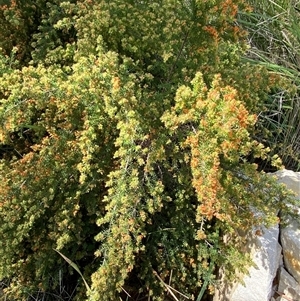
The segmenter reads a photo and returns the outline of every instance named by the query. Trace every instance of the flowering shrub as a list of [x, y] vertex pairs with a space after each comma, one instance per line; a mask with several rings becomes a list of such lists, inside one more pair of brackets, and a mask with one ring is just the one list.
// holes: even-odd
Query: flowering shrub
[[[72, 292], [76, 300], [116, 300], [127, 296], [135, 300], [138, 295], [149, 296], [154, 300], [162, 300], [166, 290], [176, 295], [179, 291], [190, 298], [202, 294], [221, 266], [226, 265], [228, 274], [234, 276], [235, 269], [244, 269], [248, 259], [243, 249], [244, 239], [239, 233], [256, 225], [269, 224], [277, 221], [276, 211], [285, 207], [281, 200], [286, 194], [272, 179], [257, 171], [257, 165], [248, 163], [247, 156], [264, 157], [269, 151], [252, 138], [257, 110], [263, 106], [263, 98], [277, 82], [263, 70], [243, 64], [239, 58], [245, 48], [244, 39], [245, 33], [235, 26], [235, 16], [238, 9], [248, 9], [241, 1], [128, 1], [103, 1], [84, 0], [75, 2], [50, 1], [45, 7], [40, 7], [40, 24], [28, 39], [36, 46], [26, 57], [19, 55], [19, 36], [12, 52], [19, 60], [2, 52], [0, 63], [0, 145], [1, 149], [0, 174], [0, 274], [6, 296], [15, 300], [25, 300], [30, 296], [57, 294], [62, 282], [69, 282], [64, 294]], [[76, 263], [89, 286], [87, 291], [79, 275], [67, 261]], [[16, 3], [12, 1], [3, 8], [2, 14], [14, 9]], [[253, 216], [253, 209], [261, 210], [262, 216]], [[47, 29], [53, 36], [44, 35]]]

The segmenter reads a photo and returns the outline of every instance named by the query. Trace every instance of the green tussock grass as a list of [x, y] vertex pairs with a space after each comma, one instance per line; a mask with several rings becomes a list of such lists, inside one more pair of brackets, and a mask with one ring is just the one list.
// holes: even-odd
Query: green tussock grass
[[253, 11], [249, 13], [241, 12], [238, 19], [239, 25], [245, 28], [248, 32], [248, 40], [250, 47], [245, 60], [253, 64], [259, 64], [266, 67], [271, 72], [281, 76], [288, 84], [291, 89], [281, 89], [272, 93], [265, 105], [266, 110], [259, 115], [262, 127], [268, 130], [268, 135], [261, 134], [258, 138], [271, 147], [272, 151], [278, 153], [286, 167], [295, 170], [300, 170], [300, 75], [299, 71], [300, 61], [300, 1], [279, 1], [265, 0], [263, 1], [251, 0], [247, 2], [252, 6]]

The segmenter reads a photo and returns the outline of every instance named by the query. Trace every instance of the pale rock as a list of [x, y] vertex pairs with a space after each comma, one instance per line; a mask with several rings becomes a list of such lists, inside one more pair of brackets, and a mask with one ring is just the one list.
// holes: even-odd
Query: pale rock
[[276, 301], [296, 300], [300, 300], [300, 286], [294, 278], [282, 267], [281, 266], [279, 273], [279, 283], [277, 291], [277, 295], [279, 295], [280, 296], [276, 298]]
[[300, 172], [294, 172], [290, 170], [282, 169], [284, 170], [280, 170], [275, 173], [274, 173], [278, 179], [278, 182], [286, 185], [288, 189], [290, 189], [296, 194], [296, 198], [300, 199]]
[[279, 226], [276, 225], [268, 229], [264, 228], [262, 236], [254, 236], [248, 247], [251, 249], [252, 258], [255, 266], [249, 268], [249, 275], [244, 275], [243, 280], [244, 284], [238, 283], [229, 286], [225, 280], [221, 288], [216, 293], [214, 297], [214, 301], [269, 301], [273, 295], [272, 284], [277, 272], [281, 256], [281, 247], [278, 242], [279, 230]]
[[[300, 225], [298, 221], [294, 219], [286, 217], [287, 226], [282, 229], [280, 237], [283, 250], [284, 263], [286, 268], [291, 275], [300, 283]], [[300, 198], [300, 172], [295, 172], [288, 170], [282, 170], [275, 173], [280, 183], [283, 183], [296, 194], [296, 198]], [[298, 210], [299, 213], [299, 207]]]
[[[269, 229], [264, 229], [262, 236], [253, 236], [253, 240], [249, 242], [248, 249], [250, 250], [252, 258], [256, 267], [249, 267], [249, 275], [242, 276], [245, 286], [239, 283], [230, 283], [224, 279], [224, 274], [221, 270], [219, 281], [221, 283], [214, 296], [214, 301], [275, 301], [300, 300], [299, 292], [300, 274], [300, 225], [296, 220], [289, 217], [284, 217], [287, 226], [282, 229], [280, 234], [282, 249], [278, 241], [279, 231], [279, 226], [277, 225]], [[273, 174], [278, 178], [278, 182], [283, 183], [296, 194], [296, 198], [300, 198], [300, 172], [295, 172], [288, 170], [282, 170]], [[284, 255], [284, 264], [287, 271], [281, 266], [279, 276], [279, 285], [272, 286], [278, 270], [278, 267], [283, 265], [281, 250]], [[275, 293], [275, 291], [282, 292], [281, 295]], [[300, 214], [300, 208], [296, 208]]]
[[290, 220], [287, 226], [281, 230], [281, 242], [283, 250], [284, 263], [287, 270], [300, 284], [300, 227], [299, 223], [295, 220]]

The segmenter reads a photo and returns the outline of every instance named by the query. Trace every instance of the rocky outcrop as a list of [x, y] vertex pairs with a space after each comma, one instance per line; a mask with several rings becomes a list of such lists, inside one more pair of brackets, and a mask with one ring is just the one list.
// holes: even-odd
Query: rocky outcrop
[[[300, 283], [300, 225], [299, 220], [289, 218], [286, 222], [287, 223], [286, 227], [282, 228], [280, 237], [283, 250], [284, 265], [288, 272]], [[277, 172], [279, 182], [284, 183], [287, 187], [295, 192], [296, 197], [300, 199], [300, 173], [293, 172], [288, 170], [285, 170]], [[299, 212], [300, 207], [297, 211]]]
[[288, 189], [290, 189], [296, 194], [296, 198], [300, 199], [300, 172], [292, 172], [294, 171], [284, 169], [284, 170], [277, 171], [275, 174], [278, 179], [278, 182], [286, 185]]
[[[286, 221], [286, 226], [280, 230], [279, 224], [269, 229], [262, 229], [261, 234], [257, 237], [255, 229], [249, 234], [252, 238], [249, 243], [254, 266], [249, 269], [249, 274], [242, 276], [243, 284], [240, 283], [230, 284], [221, 276], [220, 281], [220, 285], [214, 296], [214, 301], [300, 301], [300, 225], [299, 221], [288, 217]], [[296, 194], [296, 197], [300, 199], [300, 173], [287, 170], [283, 170], [276, 173], [279, 182], [284, 184]]]
[[298, 221], [292, 219], [286, 227], [281, 230], [281, 241], [283, 252], [284, 264], [287, 270], [295, 279], [300, 284], [300, 226]]
[[[298, 282], [282, 267], [281, 267], [278, 274], [278, 279], [279, 283], [277, 287], [277, 289], [274, 295], [273, 300], [279, 301], [294, 300], [300, 300], [299, 295], [300, 297], [300, 286]], [[275, 298], [275, 296], [279, 296]]]
[[243, 278], [243, 285], [239, 283], [236, 283], [230, 286], [227, 284], [221, 286], [214, 297], [214, 301], [220, 301], [218, 300], [227, 301], [269, 301], [273, 294], [272, 287], [273, 289], [273, 281], [277, 273], [281, 259], [281, 247], [278, 242], [279, 232], [279, 226], [277, 225], [269, 229], [264, 228], [259, 236], [254, 234], [257, 231], [253, 231], [252, 238], [250, 243], [251, 247], [251, 253], [254, 264], [249, 270], [249, 275], [245, 275]]

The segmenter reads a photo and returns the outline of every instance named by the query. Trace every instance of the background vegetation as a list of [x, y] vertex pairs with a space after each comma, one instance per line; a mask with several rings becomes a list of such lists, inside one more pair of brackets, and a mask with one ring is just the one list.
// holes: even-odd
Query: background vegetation
[[[259, 115], [261, 124], [263, 129], [267, 129], [268, 133], [262, 130], [256, 138], [272, 149], [272, 153], [278, 153], [282, 159], [286, 167], [295, 170], [300, 170], [299, 159], [300, 134], [299, 121], [300, 116], [299, 107], [299, 78], [300, 32], [299, 28], [300, 6], [300, 1], [253, 1], [248, 1], [252, 8], [252, 12], [240, 12], [238, 15], [238, 23], [248, 31], [248, 39], [250, 47], [245, 58], [247, 61], [264, 66], [273, 74], [277, 74], [289, 81], [295, 86], [292, 90], [282, 87], [272, 92], [265, 104], [266, 110]], [[268, 163], [264, 162], [263, 166], [268, 169]]]
[[[296, 128], [291, 122], [297, 118], [297, 79], [295, 70], [277, 59], [282, 56], [279, 41], [275, 46], [274, 56], [267, 56], [270, 40], [259, 42], [261, 35], [256, 35], [257, 18], [266, 14], [265, 8], [252, 3], [254, 10], [242, 0], [93, 1], [7, 1], [1, 5], [0, 62], [0, 276], [3, 300], [125, 300], [208, 299], [213, 292], [219, 267], [225, 266], [229, 277], [235, 277], [236, 269], [244, 271], [250, 262], [244, 247], [246, 238], [241, 234], [255, 226], [267, 225], [277, 221], [276, 212], [288, 210], [283, 200], [290, 196], [261, 170], [281, 167], [281, 161], [276, 152], [283, 156], [288, 166], [297, 167]], [[283, 6], [276, 5], [266, 17], [277, 16], [276, 9]], [[282, 144], [291, 150], [291, 156], [283, 149]], [[278, 35], [276, 27], [268, 29]], [[259, 216], [252, 213], [257, 210], [261, 212]]]

